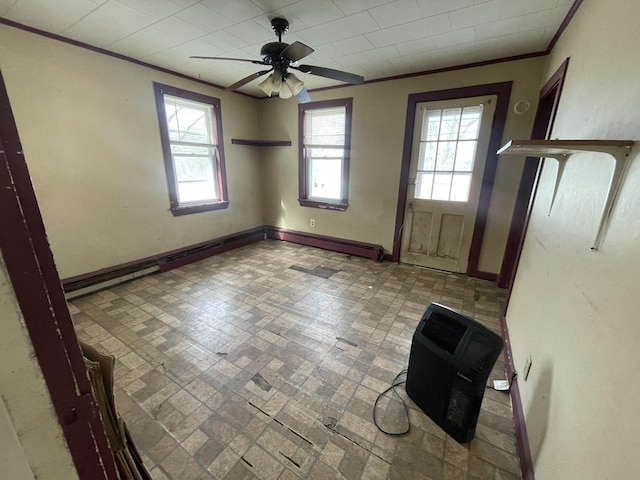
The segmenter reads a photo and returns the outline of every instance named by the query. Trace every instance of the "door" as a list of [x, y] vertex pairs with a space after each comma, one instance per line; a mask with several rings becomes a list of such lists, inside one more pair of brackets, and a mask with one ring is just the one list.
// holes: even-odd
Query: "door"
[[455, 272], [466, 272], [485, 163], [486, 159], [497, 96], [492, 95], [418, 104], [416, 110], [408, 187], [400, 258], [401, 262]]

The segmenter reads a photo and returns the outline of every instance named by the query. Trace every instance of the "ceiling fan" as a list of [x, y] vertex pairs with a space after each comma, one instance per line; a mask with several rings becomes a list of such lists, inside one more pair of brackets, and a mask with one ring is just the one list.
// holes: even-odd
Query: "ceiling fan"
[[289, 29], [289, 22], [282, 18], [273, 18], [270, 25], [278, 38], [278, 42], [271, 42], [264, 45], [260, 52], [262, 60], [254, 60], [238, 58], [198, 56], [193, 56], [189, 58], [239, 61], [253, 63], [259, 65], [265, 65], [271, 68], [256, 72], [240, 80], [225, 89], [229, 91], [233, 91], [254, 80], [266, 74], [273, 72], [268, 78], [259, 84], [260, 88], [269, 96], [276, 92], [281, 98], [289, 98], [295, 95], [299, 102], [304, 103], [311, 100], [303, 82], [288, 70], [293, 69], [303, 72], [353, 84], [360, 84], [365, 81], [362, 76], [342, 71], [324, 67], [309, 65], [298, 65], [298, 61], [315, 51], [310, 47], [298, 41], [288, 44], [281, 41], [282, 36]]

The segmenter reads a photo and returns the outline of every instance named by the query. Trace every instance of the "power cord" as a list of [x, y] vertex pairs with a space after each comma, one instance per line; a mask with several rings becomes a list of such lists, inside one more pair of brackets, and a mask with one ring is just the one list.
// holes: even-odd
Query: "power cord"
[[[382, 432], [388, 435], [397, 436], [404, 435], [410, 431], [409, 408], [407, 404], [401, 396], [397, 393], [396, 388], [406, 383], [406, 379], [399, 382], [400, 377], [408, 372], [408, 369], [402, 369], [396, 376], [389, 387], [378, 395], [374, 404], [373, 411], [373, 421], [376, 427]], [[377, 421], [376, 414], [378, 404], [382, 397], [392, 390], [402, 403], [405, 411], [407, 427], [406, 430], [399, 432], [391, 432], [387, 431], [380, 426]]]

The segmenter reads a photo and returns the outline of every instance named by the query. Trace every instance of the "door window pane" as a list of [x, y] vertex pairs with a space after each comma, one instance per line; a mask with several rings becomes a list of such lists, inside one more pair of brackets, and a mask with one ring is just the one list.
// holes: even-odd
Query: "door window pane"
[[471, 178], [471, 174], [466, 174], [454, 173], [452, 181], [450, 199], [452, 201], [466, 201], [468, 198], [470, 188]]
[[462, 141], [458, 143], [457, 147], [455, 165], [455, 170], [460, 171], [471, 172], [473, 168], [474, 161], [477, 142], [475, 141]]
[[431, 199], [432, 194], [433, 178], [434, 177], [433, 173], [419, 173], [416, 180], [415, 190], [414, 194], [414, 198], [423, 199]]
[[474, 106], [472, 107], [465, 107], [462, 111], [459, 139], [464, 140], [478, 139], [478, 135], [482, 110], [482, 106]]
[[449, 200], [449, 196], [451, 185], [451, 181], [452, 175], [449, 173], [436, 173], [434, 179], [434, 183], [432, 195], [432, 200]]
[[468, 198], [472, 173], [474, 165], [481, 116], [483, 107], [479, 105], [470, 107], [435, 110], [425, 110], [423, 113], [415, 191], [415, 198], [450, 201], [467, 202]]
[[436, 167], [436, 171], [451, 171], [453, 170], [456, 151], [457, 142], [453, 141], [443, 141], [438, 143], [437, 156]]
[[442, 116], [439, 140], [454, 140], [458, 138], [460, 119], [462, 109], [458, 108], [453, 109], [447, 109], [442, 111]]
[[420, 145], [418, 170], [435, 170], [435, 162], [437, 154], [437, 142], [421, 142]]

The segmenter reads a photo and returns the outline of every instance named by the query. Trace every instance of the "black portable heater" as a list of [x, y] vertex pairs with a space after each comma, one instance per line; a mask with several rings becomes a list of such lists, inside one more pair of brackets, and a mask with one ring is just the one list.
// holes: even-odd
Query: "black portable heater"
[[433, 303], [428, 306], [413, 336], [407, 374], [406, 387], [407, 394], [433, 421], [458, 442], [468, 442], [473, 438], [488, 377], [503, 347], [502, 338], [476, 321], [440, 304]]

